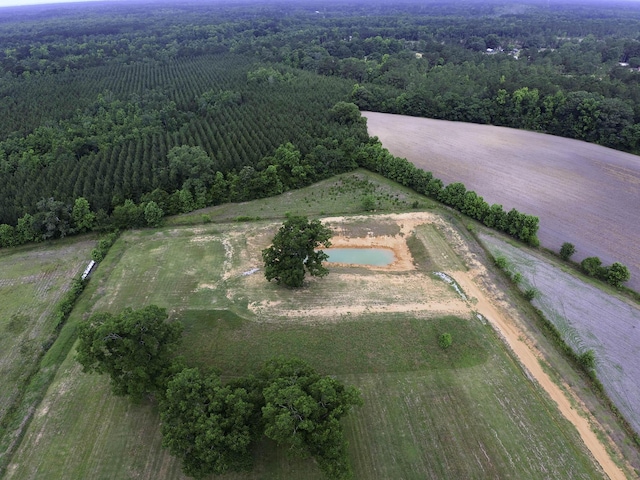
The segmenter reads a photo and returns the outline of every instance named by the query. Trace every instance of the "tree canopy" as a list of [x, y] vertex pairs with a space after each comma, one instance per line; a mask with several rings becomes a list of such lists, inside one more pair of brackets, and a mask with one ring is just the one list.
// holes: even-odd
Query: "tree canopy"
[[137, 310], [128, 308], [116, 315], [106, 312], [96, 313], [80, 326], [76, 359], [83, 367], [83, 371], [90, 373], [108, 373], [114, 394], [123, 396], [127, 395], [136, 400], [140, 400], [146, 393], [162, 393], [166, 387], [166, 380], [171, 373], [174, 356], [182, 335], [182, 325], [177, 322], [167, 322], [167, 314], [165, 309], [152, 305]]
[[218, 474], [250, 468], [252, 463], [252, 457], [250, 448], [255, 441], [259, 432], [256, 424], [252, 421], [256, 408], [249, 393], [243, 388], [227, 385], [223, 386], [217, 374], [202, 375], [197, 369], [192, 368], [183, 370], [169, 380], [166, 393], [160, 405], [162, 425], [163, 445], [174, 455], [182, 460], [184, 473], [193, 477], [200, 478], [213, 473]]
[[268, 281], [275, 279], [278, 284], [282, 283], [289, 287], [302, 287], [306, 271], [313, 276], [321, 277], [325, 276], [330, 272], [322, 264], [329, 256], [321, 250], [316, 250], [321, 246], [326, 248], [330, 247], [331, 230], [318, 220], [309, 221], [306, 216], [296, 216], [290, 215], [276, 234], [270, 247], [262, 251], [265, 268], [265, 276]]
[[320, 375], [305, 362], [294, 359], [275, 359], [266, 363], [262, 373], [267, 380], [263, 393], [265, 404], [262, 408], [265, 435], [281, 444], [286, 445], [301, 454], [313, 456], [328, 477], [334, 479], [346, 479], [352, 476], [347, 454], [347, 443], [344, 437], [340, 420], [354, 406], [363, 404], [359, 391], [352, 387], [347, 387], [332, 377]]

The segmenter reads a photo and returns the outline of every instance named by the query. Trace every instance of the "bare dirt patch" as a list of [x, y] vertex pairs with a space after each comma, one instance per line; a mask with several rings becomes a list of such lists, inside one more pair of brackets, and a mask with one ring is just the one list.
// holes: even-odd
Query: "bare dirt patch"
[[474, 190], [488, 202], [501, 204], [507, 209], [514, 207], [519, 211], [540, 217], [539, 237], [543, 246], [558, 251], [563, 242], [572, 242], [577, 248], [575, 259], [580, 260], [589, 256], [599, 256], [606, 265], [618, 261], [628, 266], [632, 276], [627, 286], [640, 291], [640, 202], [640, 157], [580, 141], [507, 128], [370, 112], [362, 112], [368, 122], [369, 133], [379, 137], [384, 147], [397, 156], [406, 158], [417, 166], [431, 172], [446, 183], [461, 182], [470, 190]]

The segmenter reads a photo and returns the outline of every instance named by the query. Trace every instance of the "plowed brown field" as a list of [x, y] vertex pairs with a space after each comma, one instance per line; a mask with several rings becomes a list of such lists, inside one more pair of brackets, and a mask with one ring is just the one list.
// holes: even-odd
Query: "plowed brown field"
[[577, 250], [574, 260], [596, 255], [607, 265], [617, 261], [629, 266], [632, 279], [626, 284], [638, 292], [640, 287], [640, 157], [584, 142], [543, 134], [500, 127], [369, 112], [362, 112], [367, 119], [370, 136], [375, 134], [392, 154], [406, 158], [417, 166], [431, 172], [446, 183], [460, 182], [483, 197], [489, 203], [502, 204], [506, 210], [516, 207], [519, 211], [540, 217], [539, 238], [543, 246], [558, 251], [563, 242], [573, 242]]

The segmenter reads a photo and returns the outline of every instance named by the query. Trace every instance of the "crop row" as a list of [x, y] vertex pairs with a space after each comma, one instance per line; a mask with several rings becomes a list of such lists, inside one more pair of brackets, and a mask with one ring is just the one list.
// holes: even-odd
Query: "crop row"
[[[87, 107], [75, 111], [70, 119], [38, 126], [29, 134], [5, 139], [0, 145], [0, 169], [6, 181], [6, 194], [0, 195], [0, 223], [14, 224], [25, 212], [34, 213], [37, 200], [50, 196], [68, 203], [81, 196], [87, 198], [94, 209], [110, 210], [114, 205], [128, 198], [138, 201], [141, 195], [156, 188], [172, 191], [181, 186], [172, 185], [168, 178], [167, 152], [173, 147], [183, 145], [199, 146], [212, 158], [220, 171], [238, 170], [246, 165], [254, 166], [280, 144], [292, 142], [305, 154], [322, 138], [328, 137], [325, 125], [329, 108], [348, 94], [348, 83], [303, 72], [285, 75], [273, 69], [274, 75], [250, 80], [248, 73], [258, 68], [268, 72], [268, 67], [258, 67], [248, 58], [231, 55], [181, 60], [162, 64], [115, 65], [80, 71], [75, 81], [82, 84], [77, 102]], [[51, 98], [42, 101], [45, 114], [59, 105], [59, 100]], [[17, 121], [29, 124], [28, 118]], [[69, 112], [68, 105], [59, 109]]]

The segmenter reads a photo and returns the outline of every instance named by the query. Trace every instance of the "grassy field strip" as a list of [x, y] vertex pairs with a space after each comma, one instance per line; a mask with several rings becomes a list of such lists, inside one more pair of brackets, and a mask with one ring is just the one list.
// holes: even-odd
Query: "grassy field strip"
[[[160, 448], [159, 424], [156, 411], [148, 405], [135, 405], [111, 395], [106, 378], [82, 374], [72, 351], [61, 367], [43, 402], [36, 413], [28, 432], [23, 441], [30, 448], [21, 448], [14, 457], [7, 473], [7, 478], [90, 478], [94, 479], [143, 478], [180, 478], [180, 466]], [[157, 455], [148, 456], [149, 450], [157, 451]], [[164, 477], [159, 475], [162, 470], [171, 475]], [[73, 438], [75, 442], [69, 443], [67, 438]]]
[[2, 379], [2, 388], [0, 388], [0, 420], [2, 420], [22, 389], [27, 378], [34, 369], [43, 349], [48, 348], [47, 342], [55, 327], [51, 314], [56, 303], [68, 289], [74, 277], [83, 271], [90, 259], [90, 252], [94, 245], [94, 240], [81, 240], [73, 243], [61, 242], [51, 245], [33, 245], [16, 249], [5, 249], [0, 256], [0, 297], [2, 301], [2, 310], [0, 314], [0, 375]]
[[446, 271], [465, 271], [466, 267], [460, 257], [456, 254], [443, 234], [435, 224], [425, 224], [415, 228], [416, 235], [422, 242], [426, 248], [430, 257], [434, 264], [431, 270]]
[[[96, 299], [94, 310], [98, 311], [129, 306], [136, 308], [149, 304], [155, 304], [171, 309], [187, 308], [192, 302], [192, 294], [198, 290], [199, 283], [203, 280], [214, 284], [221, 279], [222, 271], [210, 267], [218, 264], [224, 256], [224, 250], [220, 241], [202, 242], [195, 237], [190, 229], [162, 231], [152, 234], [146, 231], [125, 233], [122, 240], [127, 246], [122, 258], [103, 287], [105, 291], [116, 292], [116, 295], [102, 296]], [[189, 249], [190, 255], [184, 255], [185, 249]]]
[[[244, 319], [228, 311], [191, 310], [182, 312], [179, 317], [185, 326], [184, 342], [190, 347], [183, 354], [189, 363], [205, 367], [213, 364], [228, 375], [239, 376], [255, 370], [268, 358], [279, 355], [294, 355], [335, 374], [366, 374], [390, 372], [411, 372], [415, 370], [472, 366], [486, 361], [488, 354], [482, 332], [478, 326], [458, 317], [426, 318], [405, 314], [363, 315], [340, 321], [311, 324], [299, 321], [272, 323], [260, 322]], [[456, 337], [456, 344], [445, 352], [437, 346], [438, 332], [451, 331]]]
[[523, 249], [516, 248], [493, 237], [483, 236], [483, 240], [494, 254], [502, 254], [507, 258], [514, 270], [522, 273], [525, 283], [539, 289], [540, 295], [533, 303], [544, 312], [545, 316], [568, 334], [565, 340], [578, 352], [594, 349], [598, 377], [614, 402], [634, 428], [640, 433], [640, 364], [637, 359], [640, 354], [640, 308], [617, 298], [541, 259]]
[[[408, 479], [431, 478], [599, 478], [599, 474], [590, 471], [590, 460], [581, 452], [567, 450], [567, 446], [576, 442], [575, 431], [559, 418], [552, 404], [545, 405], [533, 387], [524, 385], [521, 372], [504, 354], [495, 352], [487, 363], [464, 369], [350, 377], [363, 391], [366, 405], [348, 420], [347, 428], [352, 437], [360, 440], [351, 449], [358, 478], [399, 478]], [[358, 446], [363, 443], [371, 446], [365, 452]], [[386, 396], [379, 392], [392, 392]]]
[[281, 221], [287, 212], [296, 215], [305, 215], [311, 217], [316, 217], [328, 215], [345, 215], [362, 214], [362, 196], [372, 193], [376, 199], [376, 206], [378, 211], [396, 210], [400, 207], [410, 211], [412, 202], [417, 202], [423, 208], [436, 206], [435, 202], [379, 175], [365, 170], [359, 169], [353, 172], [336, 176], [296, 191], [290, 191], [277, 196], [241, 203], [228, 203], [200, 210], [193, 213], [167, 218], [167, 224], [171, 226], [198, 224], [203, 224], [203, 216], [218, 222], [232, 222], [239, 217], [248, 216]]

